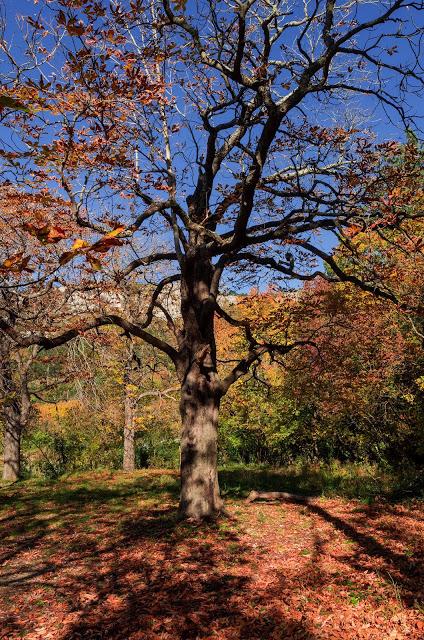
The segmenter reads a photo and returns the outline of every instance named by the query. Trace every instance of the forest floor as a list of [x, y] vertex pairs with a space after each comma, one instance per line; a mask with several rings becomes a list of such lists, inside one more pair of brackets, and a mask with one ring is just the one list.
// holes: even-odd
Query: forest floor
[[[309, 505], [258, 503], [246, 504], [236, 490], [228, 492], [227, 505], [230, 516], [217, 522], [198, 526], [176, 521], [178, 477], [171, 471], [147, 470], [128, 475], [120, 473], [91, 473], [52, 482], [24, 482], [0, 488], [0, 639], [41, 640], [107, 639], [114, 640], [259, 640], [308, 639], [424, 640], [424, 504], [418, 500], [394, 504], [380, 500], [370, 505], [358, 500], [319, 497]], [[249, 488], [256, 488], [254, 475]]]

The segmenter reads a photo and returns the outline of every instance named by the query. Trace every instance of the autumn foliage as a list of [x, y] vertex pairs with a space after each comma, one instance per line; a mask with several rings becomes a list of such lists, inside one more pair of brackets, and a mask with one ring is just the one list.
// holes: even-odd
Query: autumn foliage
[[[34, 0], [25, 17], [0, 11], [0, 420], [3, 432], [3, 485], [0, 492], [0, 639], [223, 640], [327, 640], [420, 640], [424, 637], [422, 552], [424, 477], [424, 172], [420, 102], [424, 98], [422, 0], [220, 0]], [[251, 489], [265, 504], [244, 502]]]

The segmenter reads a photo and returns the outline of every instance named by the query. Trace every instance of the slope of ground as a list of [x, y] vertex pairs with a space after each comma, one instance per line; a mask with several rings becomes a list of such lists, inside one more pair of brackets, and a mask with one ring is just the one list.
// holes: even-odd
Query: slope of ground
[[213, 524], [197, 526], [178, 522], [175, 515], [178, 478], [172, 471], [140, 471], [129, 476], [117, 473], [91, 474], [51, 483], [26, 482], [0, 489], [0, 639], [50, 640], [96, 639], [125, 640], [248, 640], [317, 639], [418, 640], [424, 639], [424, 506], [419, 501], [400, 504], [377, 502], [370, 506], [355, 500], [317, 498], [311, 505], [279, 504], [245, 504], [242, 500], [228, 499], [229, 518]]

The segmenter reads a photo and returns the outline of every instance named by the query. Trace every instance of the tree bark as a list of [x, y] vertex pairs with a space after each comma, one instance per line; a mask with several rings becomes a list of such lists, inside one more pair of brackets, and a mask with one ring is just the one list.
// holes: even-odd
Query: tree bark
[[131, 472], [135, 470], [135, 450], [134, 409], [134, 399], [130, 390], [126, 384], [125, 388], [124, 411], [124, 440], [123, 463], [123, 470], [126, 472]]
[[[181, 385], [180, 409], [182, 424], [180, 471], [181, 471], [181, 487], [179, 513], [181, 517], [197, 520], [213, 518], [222, 511], [223, 504], [220, 496], [217, 467], [218, 416], [222, 389], [217, 372], [216, 350], [214, 326], [215, 296], [211, 289], [213, 274], [213, 268], [209, 259], [194, 253], [190, 259], [186, 258], [183, 266], [180, 285], [181, 297], [181, 314], [183, 321], [183, 328], [178, 338], [179, 356], [176, 366]], [[203, 192], [187, 200], [194, 209], [206, 200]], [[194, 246], [198, 241], [194, 232], [190, 238]]]
[[217, 467], [217, 446], [219, 402], [220, 398], [207, 374], [202, 373], [196, 366], [189, 374], [182, 388], [180, 407], [182, 421], [181, 456], [181, 488], [179, 512], [182, 517], [198, 520], [212, 518], [222, 511], [223, 503], [220, 496]]

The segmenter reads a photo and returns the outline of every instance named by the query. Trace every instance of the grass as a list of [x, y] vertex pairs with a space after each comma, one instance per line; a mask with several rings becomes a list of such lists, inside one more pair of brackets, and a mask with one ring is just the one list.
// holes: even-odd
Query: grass
[[[252, 488], [262, 491], [285, 491], [313, 496], [355, 498], [370, 504], [377, 496], [392, 500], [402, 500], [417, 497], [424, 497], [424, 470], [410, 466], [399, 470], [383, 469], [374, 464], [366, 463], [341, 463], [337, 461], [329, 463], [307, 463], [300, 461], [280, 468], [272, 468], [266, 465], [248, 464], [228, 464], [220, 468], [220, 486], [223, 497], [236, 498], [246, 497]], [[94, 497], [97, 502], [115, 500], [118, 512], [122, 507], [121, 498], [129, 493], [137, 494], [142, 484], [144, 491], [151, 501], [162, 496], [163, 491], [170, 493], [175, 497], [178, 493], [178, 482], [175, 470], [164, 470], [164, 475], [152, 475], [151, 470], [140, 470], [139, 477], [145, 479], [137, 486], [128, 487], [124, 475], [113, 471], [114, 476], [121, 479], [111, 493], [110, 486], [98, 487]], [[63, 476], [59, 484], [54, 480], [35, 478], [26, 481], [26, 486], [40, 486], [40, 493], [53, 487], [53, 499], [56, 503], [72, 501], [82, 503], [93, 499], [92, 486], [84, 482], [84, 473], [68, 477], [74, 479], [81, 478], [79, 483], [68, 491], [66, 484], [67, 476]], [[106, 479], [112, 475], [110, 471], [91, 472], [90, 477]], [[20, 499], [4, 496], [3, 500]], [[0, 479], [0, 488], [6, 486]]]
[[232, 497], [245, 497], [252, 488], [259, 491], [285, 491], [314, 496], [356, 498], [366, 502], [371, 502], [379, 496], [391, 500], [400, 500], [417, 497], [424, 497], [424, 470], [409, 467], [399, 471], [380, 469], [377, 465], [339, 462], [311, 464], [300, 462], [277, 469], [272, 469], [266, 466], [233, 464], [220, 468], [220, 483], [223, 494]]
[[[280, 470], [234, 466], [220, 471], [229, 517], [204, 525], [179, 522], [176, 513], [179, 485], [178, 473], [167, 470], [141, 470], [132, 474], [101, 472], [75, 475], [53, 482], [34, 479], [2, 487], [0, 494], [0, 639], [57, 640], [104, 638], [111, 640], [256, 640], [267, 638], [316, 640], [334, 637], [386, 640], [396, 628], [399, 639], [407, 628], [407, 640], [421, 640], [424, 634], [422, 620], [424, 608], [424, 508], [420, 501], [399, 504], [378, 500], [372, 504], [350, 497], [353, 493], [362, 496], [366, 486], [357, 480], [368, 476], [345, 469], [308, 469], [298, 466]], [[243, 499], [251, 489], [279, 489], [322, 496], [311, 505], [281, 504], [246, 504]], [[381, 485], [391, 495], [390, 481]], [[344, 489], [350, 498], [335, 497]]]

